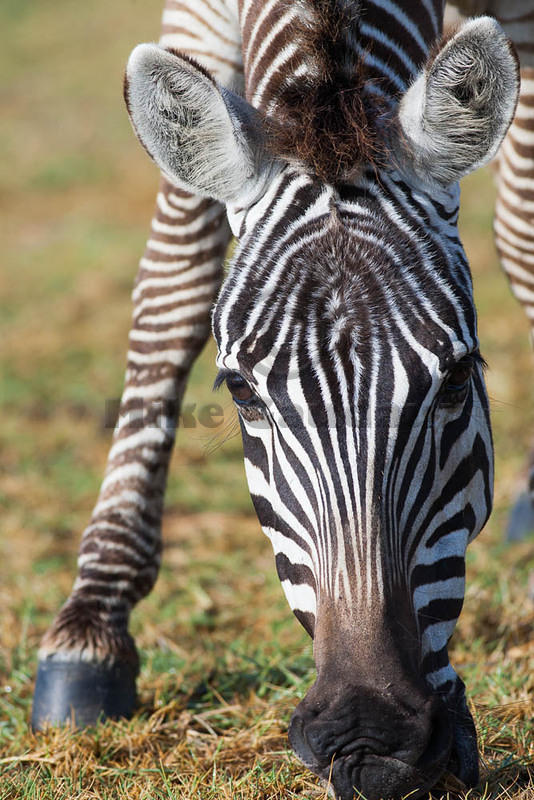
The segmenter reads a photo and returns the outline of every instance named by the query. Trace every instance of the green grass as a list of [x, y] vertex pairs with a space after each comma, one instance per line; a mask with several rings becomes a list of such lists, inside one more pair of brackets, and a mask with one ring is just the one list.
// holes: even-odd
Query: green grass
[[[324, 791], [288, 750], [286, 734], [290, 713], [314, 678], [311, 644], [287, 608], [275, 571], [270, 547], [259, 531], [245, 484], [240, 442], [229, 403], [218, 395], [226, 424], [212, 431], [198, 425], [180, 430], [172, 465], [164, 527], [164, 562], [157, 588], [134, 612], [131, 627], [142, 653], [139, 714], [131, 721], [110, 722], [86, 732], [53, 731], [33, 737], [28, 728], [38, 640], [71, 589], [79, 536], [88, 519], [102, 475], [112, 432], [106, 425], [106, 402], [120, 396], [131, 307], [129, 297], [153, 204], [157, 175], [133, 137], [121, 101], [123, 65], [133, 44], [157, 37], [159, 6], [134, 0], [80, 2], [4, 0], [0, 7], [2, 95], [4, 125], [0, 131], [0, 204], [4, 269], [0, 275], [0, 413], [0, 503], [3, 511], [0, 538], [0, 799], [183, 798], [248, 800], [325, 797]], [[526, 322], [500, 274], [491, 241], [492, 181], [488, 171], [469, 178], [464, 188], [463, 235], [473, 267], [483, 353], [491, 366], [488, 373], [496, 446], [496, 505], [491, 521], [469, 553], [466, 605], [452, 646], [453, 657], [468, 685], [481, 740], [483, 782], [470, 798], [525, 800], [534, 796], [528, 768], [533, 759], [534, 613], [525, 588], [534, 559], [533, 541], [509, 547], [502, 544], [506, 514], [518, 488], [534, 429], [531, 395], [533, 367]], [[185, 403], [199, 407], [213, 401], [214, 349], [211, 344], [195, 366]]]

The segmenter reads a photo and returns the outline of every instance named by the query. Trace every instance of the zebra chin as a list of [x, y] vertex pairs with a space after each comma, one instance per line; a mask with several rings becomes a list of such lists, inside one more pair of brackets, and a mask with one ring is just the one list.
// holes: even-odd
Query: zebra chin
[[446, 771], [453, 772], [467, 787], [478, 783], [478, 757], [475, 728], [463, 694], [463, 685], [454, 708], [447, 707], [441, 699], [424, 688], [411, 687], [408, 695], [390, 694], [364, 686], [353, 686], [340, 692], [318, 679], [293, 714], [289, 729], [289, 740], [297, 756], [306, 767], [332, 786], [337, 800], [353, 800], [354, 796], [374, 800], [400, 800], [408, 795], [415, 800], [429, 791]]

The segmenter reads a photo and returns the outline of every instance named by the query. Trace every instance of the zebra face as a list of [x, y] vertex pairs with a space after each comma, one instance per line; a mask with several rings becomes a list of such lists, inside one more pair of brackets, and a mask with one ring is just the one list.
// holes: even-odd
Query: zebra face
[[219, 347], [217, 383], [225, 383], [235, 401], [241, 425], [248, 482], [260, 522], [272, 542], [282, 586], [295, 613], [313, 639], [318, 678], [293, 715], [288, 736], [297, 754], [316, 774], [331, 780], [341, 800], [352, 800], [354, 786], [370, 800], [423, 794], [447, 767], [469, 785], [478, 777], [476, 736], [461, 682], [449, 664], [447, 645], [463, 603], [465, 547], [483, 526], [491, 507], [492, 444], [469, 269], [457, 234], [458, 179], [494, 155], [514, 114], [518, 72], [507, 42], [494, 20], [471, 21], [435, 54], [381, 123], [388, 163], [375, 168], [363, 161], [334, 181], [319, 180], [319, 171], [266, 152], [268, 134], [258, 113], [246, 101], [220, 86], [192, 61], [152, 45], [138, 46], [130, 57], [125, 86], [128, 109], [139, 138], [164, 172], [183, 189], [224, 202], [239, 247], [214, 312], [214, 333]]
[[[468, 268], [455, 229], [456, 192], [441, 198], [443, 215], [434, 227], [418, 225], [406, 183], [387, 174], [336, 191], [289, 169], [278, 175], [259, 223], [240, 214], [241, 244], [214, 312], [214, 331], [219, 347], [217, 384], [226, 383], [239, 413], [249, 488], [261, 524], [274, 547], [277, 570], [291, 608], [313, 638], [318, 679], [293, 716], [289, 739], [305, 764], [327, 779], [330, 772], [337, 791], [357, 786], [367, 797], [383, 797], [385, 769], [398, 794], [430, 786], [447, 765], [468, 781], [476, 770], [476, 742], [461, 683], [449, 663], [447, 645], [463, 603], [466, 545], [482, 528], [491, 508], [492, 448], [488, 410]], [[292, 186], [295, 216], [290, 223], [279, 214]], [[405, 213], [402, 224], [383, 212], [402, 197]], [[266, 238], [275, 247], [257, 259]], [[278, 220], [277, 231], [270, 230], [269, 220]]]

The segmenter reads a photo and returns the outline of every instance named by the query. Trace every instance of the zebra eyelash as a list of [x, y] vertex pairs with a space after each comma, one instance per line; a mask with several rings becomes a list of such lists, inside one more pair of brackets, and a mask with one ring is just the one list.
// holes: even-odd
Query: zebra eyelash
[[460, 359], [452, 358], [445, 363], [442, 367], [442, 372], [445, 382], [452, 371], [460, 365], [462, 361], [469, 360], [474, 368], [479, 365], [484, 373], [488, 367], [487, 362], [478, 350], [464, 354]]
[[475, 365], [479, 365], [485, 373], [488, 368], [488, 364], [484, 358], [478, 350], [469, 353], [469, 355], [473, 361]]
[[220, 369], [216, 375], [212, 389], [212, 391], [218, 391], [229, 375], [232, 374], [232, 371], [227, 369]]

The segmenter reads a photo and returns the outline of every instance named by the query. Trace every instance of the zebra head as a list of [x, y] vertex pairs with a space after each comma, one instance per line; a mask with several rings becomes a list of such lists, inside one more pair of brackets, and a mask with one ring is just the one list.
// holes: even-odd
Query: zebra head
[[419, 76], [380, 123], [384, 158], [374, 164], [364, 160], [351, 172], [331, 181], [301, 162], [270, 153], [266, 121], [244, 100], [221, 86], [189, 59], [148, 44], [134, 50], [127, 71], [127, 103], [138, 137], [166, 174], [185, 189], [224, 202], [238, 246], [214, 312], [214, 332], [219, 347], [217, 384], [225, 383], [235, 402], [241, 423], [247, 479], [258, 517], [273, 546], [277, 569], [290, 606], [313, 639], [318, 678], [293, 715], [288, 736], [299, 758], [319, 776], [332, 779], [338, 797], [349, 800], [355, 787], [368, 798], [396, 798], [412, 790], [427, 791], [447, 768], [469, 785], [478, 781], [476, 737], [461, 681], [449, 663], [447, 646], [463, 603], [466, 546], [487, 521], [492, 499], [492, 440], [469, 268], [457, 233], [458, 179], [494, 155], [513, 115], [517, 90], [516, 64], [498, 24], [486, 17], [469, 23], [429, 59]]

